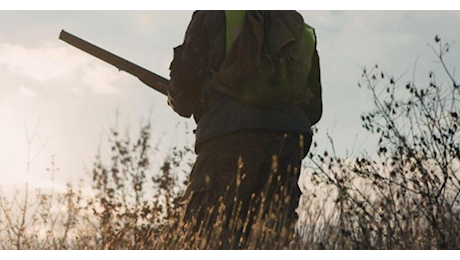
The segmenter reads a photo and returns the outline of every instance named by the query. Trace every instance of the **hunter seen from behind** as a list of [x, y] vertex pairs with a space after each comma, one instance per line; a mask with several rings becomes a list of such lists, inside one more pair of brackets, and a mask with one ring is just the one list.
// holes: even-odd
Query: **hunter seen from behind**
[[115, 249], [177, 250], [182, 249], [272, 250], [399, 249], [460, 249], [460, 84], [456, 71], [460, 57], [455, 30], [460, 18], [458, 11], [322, 11], [223, 10], [219, 11], [0, 11], [0, 159], [0, 249], [90, 250]]

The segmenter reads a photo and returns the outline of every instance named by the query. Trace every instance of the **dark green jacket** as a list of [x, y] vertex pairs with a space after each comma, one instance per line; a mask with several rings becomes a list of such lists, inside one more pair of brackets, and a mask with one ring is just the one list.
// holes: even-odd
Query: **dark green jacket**
[[[209, 83], [214, 73], [218, 72], [226, 54], [226, 23], [224, 11], [196, 11], [193, 15], [192, 20], [188, 27], [183, 44], [174, 49], [174, 59], [171, 65], [171, 81], [168, 96], [168, 103], [180, 116], [189, 117], [193, 114], [197, 123], [197, 143], [213, 137], [244, 129], [268, 129], [286, 131], [311, 133], [310, 127], [318, 122], [322, 114], [322, 104], [319, 59], [316, 46], [313, 55], [312, 66], [306, 83], [314, 97], [299, 106], [280, 109], [264, 109], [252, 106], [227, 96], [210, 87]], [[295, 12], [293, 11], [278, 11], [282, 12]]]

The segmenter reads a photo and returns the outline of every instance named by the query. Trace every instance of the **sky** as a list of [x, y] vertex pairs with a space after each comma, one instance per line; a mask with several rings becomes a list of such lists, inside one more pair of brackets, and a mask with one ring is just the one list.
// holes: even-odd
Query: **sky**
[[[98, 150], [106, 149], [107, 130], [116, 123], [115, 116], [119, 110], [118, 124], [134, 133], [142, 122], [151, 118], [153, 125], [153, 142], [161, 141], [160, 149], [162, 154], [167, 154], [175, 145], [194, 144], [194, 134], [186, 128], [195, 128], [193, 119], [179, 118], [166, 103], [165, 97], [144, 85], [137, 79], [58, 40], [59, 32], [63, 29], [137, 64], [168, 78], [174, 48], [182, 43], [185, 32], [193, 11], [0, 11], [0, 185], [22, 184], [27, 180], [38, 186], [59, 186], [85, 177], [85, 169], [90, 167]], [[339, 155], [354, 156], [375, 150], [376, 145], [375, 138], [361, 128], [360, 114], [371, 109], [371, 102], [365, 91], [357, 87], [362, 67], [371, 67], [377, 64], [388, 73], [400, 77], [403, 85], [411, 79], [416, 63], [415, 80], [420, 83], [427, 82], [429, 70], [439, 71], [440, 67], [428, 45], [438, 33], [444, 41], [459, 42], [458, 25], [460, 21], [460, 11], [299, 11], [306, 22], [316, 29], [321, 66], [324, 112], [323, 117], [318, 125], [319, 133], [315, 138], [321, 149], [331, 149], [326, 133], [334, 139], [335, 148]], [[460, 52], [456, 44], [446, 62], [452, 67], [459, 66]], [[53, 157], [59, 169], [54, 182], [50, 182], [47, 170]]]

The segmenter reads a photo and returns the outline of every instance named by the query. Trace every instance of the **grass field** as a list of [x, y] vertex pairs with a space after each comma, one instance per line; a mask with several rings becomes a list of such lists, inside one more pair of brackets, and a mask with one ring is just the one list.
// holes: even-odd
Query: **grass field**
[[[281, 222], [282, 200], [273, 200], [269, 212], [259, 217], [245, 243], [247, 249], [460, 249], [460, 191], [459, 106], [460, 88], [452, 70], [446, 67], [444, 59], [452, 45], [441, 42], [436, 36], [433, 51], [448, 78], [448, 82], [437, 82], [435, 73], [429, 72], [428, 81], [418, 85], [413, 82], [403, 83], [399, 82], [376, 66], [364, 70], [358, 86], [368, 93], [374, 104], [374, 109], [362, 114], [362, 127], [379, 138], [377, 154], [345, 158], [335, 155], [333, 139], [330, 151], [321, 151], [315, 143], [304, 162], [304, 182], [300, 185], [304, 192], [298, 210], [297, 234], [293, 239], [285, 232], [275, 232]], [[109, 132], [111, 148], [106, 153], [108, 161], [97, 155], [91, 170], [91, 192], [70, 184], [65, 192], [32, 190], [27, 186], [10, 196], [0, 197], [0, 249], [205, 249], [232, 248], [236, 237], [221, 232], [222, 219], [212, 224], [212, 228], [195, 231], [181, 221], [183, 215], [181, 196], [187, 184], [178, 176], [188, 172], [193, 162], [193, 148], [187, 147], [174, 149], [158, 171], [152, 171], [149, 159], [152, 124], [145, 124], [134, 141], [114, 128]], [[242, 228], [244, 223], [234, 224], [235, 229]], [[52, 163], [50, 173], [56, 172], [56, 166]]]

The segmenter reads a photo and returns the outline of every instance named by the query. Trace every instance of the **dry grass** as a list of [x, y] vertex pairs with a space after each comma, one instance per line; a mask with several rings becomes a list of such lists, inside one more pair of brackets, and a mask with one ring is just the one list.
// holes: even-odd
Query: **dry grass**
[[[298, 210], [300, 217], [295, 238], [291, 239], [288, 231], [279, 231], [279, 225], [284, 221], [280, 213], [284, 199], [273, 200], [268, 213], [259, 215], [249, 237], [243, 241], [246, 249], [460, 249], [460, 217], [459, 210], [460, 178], [458, 170], [460, 166], [458, 100], [460, 89], [451, 72], [445, 65], [444, 57], [451, 46], [436, 39], [439, 49], [433, 49], [448, 77], [448, 83], [440, 84], [433, 73], [429, 73], [429, 81], [426, 87], [417, 87], [413, 81], [401, 86], [396, 80], [379, 70], [377, 66], [371, 70], [363, 69], [363, 77], [359, 85], [371, 94], [375, 109], [362, 116], [364, 128], [380, 137], [377, 155], [343, 158], [335, 155], [334, 149], [320, 153], [314, 144], [304, 171], [307, 177], [306, 188]], [[18, 193], [11, 199], [0, 197], [0, 249], [218, 249], [234, 248], [237, 232], [223, 234], [222, 224], [226, 221], [221, 213], [217, 221], [198, 231], [183, 223], [181, 195], [187, 183], [180, 180], [179, 176], [187, 173], [191, 165], [192, 148], [174, 149], [157, 174], [152, 171], [150, 163], [151, 124], [146, 124], [141, 129], [138, 138], [133, 142], [128, 134], [123, 136], [115, 128], [110, 131], [110, 158], [107, 162], [97, 155], [91, 171], [93, 196], [84, 195], [81, 188], [68, 187], [65, 194], [43, 193], [37, 190], [33, 197], [26, 185], [24, 193]], [[244, 221], [230, 220], [232, 230], [244, 229]], [[56, 172], [54, 163], [49, 171]]]

